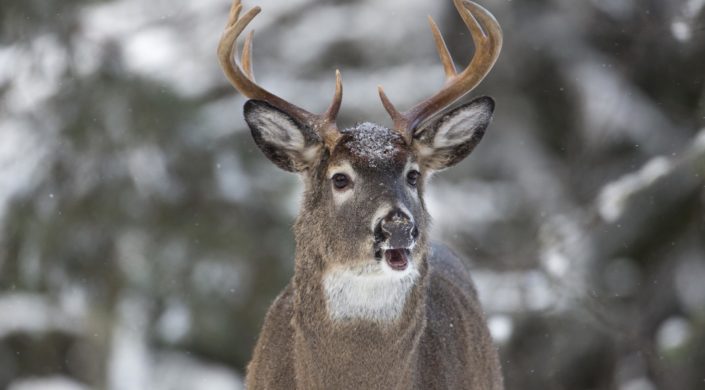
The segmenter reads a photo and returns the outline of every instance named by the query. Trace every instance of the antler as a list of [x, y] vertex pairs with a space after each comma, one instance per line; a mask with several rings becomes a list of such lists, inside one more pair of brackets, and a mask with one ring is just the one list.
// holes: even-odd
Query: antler
[[336, 118], [342, 102], [342, 81], [340, 72], [336, 70], [336, 86], [333, 100], [327, 111], [320, 115], [313, 114], [267, 91], [255, 83], [252, 67], [251, 53], [254, 31], [249, 32], [245, 40], [241, 61], [242, 68], [238, 64], [236, 59], [237, 51], [236, 42], [238, 37], [256, 15], [261, 11], [261, 7], [254, 7], [248, 11], [240, 18], [242, 7], [241, 0], [234, 0], [229, 15], [227, 24], [218, 46], [218, 56], [221, 67], [232, 85], [241, 93], [251, 99], [262, 100], [283, 111], [303, 124], [310, 126], [317, 131], [328, 148], [332, 149], [341, 135], [336, 124]]
[[464, 0], [453, 0], [455, 6], [467, 27], [470, 31], [475, 45], [475, 53], [469, 65], [461, 73], [457, 73], [450, 54], [439, 30], [433, 19], [429, 15], [429, 20], [436, 45], [446, 76], [446, 82], [443, 88], [430, 98], [419, 103], [407, 111], [402, 113], [396, 109], [384, 92], [381, 86], [378, 87], [379, 95], [386, 110], [392, 118], [395, 129], [403, 135], [407, 142], [411, 142], [416, 127], [424, 121], [466, 94], [476, 87], [484, 78], [493, 66], [499, 54], [502, 44], [502, 32], [496, 19], [485, 9], [472, 1]]

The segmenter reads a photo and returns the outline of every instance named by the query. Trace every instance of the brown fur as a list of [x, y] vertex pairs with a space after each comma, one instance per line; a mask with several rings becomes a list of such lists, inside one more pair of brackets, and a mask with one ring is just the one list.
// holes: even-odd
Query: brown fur
[[[306, 185], [302, 210], [295, 224], [296, 252], [294, 278], [272, 305], [267, 315], [247, 373], [246, 384], [249, 389], [458, 389], [498, 390], [503, 388], [500, 366], [470, 275], [461, 260], [444, 246], [428, 243], [429, 218], [423, 201], [424, 181], [413, 188], [418, 196], [411, 196], [404, 174], [406, 161], [413, 161], [419, 164], [422, 176], [432, 160], [435, 169], [441, 169], [463, 159], [479, 141], [491, 117], [493, 103], [486, 99], [476, 101], [458, 109], [425, 129], [415, 145], [408, 145], [391, 130], [371, 124], [362, 124], [345, 132], [332, 152], [322, 148], [314, 161], [302, 161], [300, 151], [284, 150], [276, 155], [302, 167]], [[323, 279], [332, 267], [358, 263], [371, 256], [372, 238], [368, 227], [377, 204], [402, 204], [409, 210], [420, 233], [411, 257], [420, 275], [409, 292], [400, 316], [396, 320], [382, 323], [360, 319], [336, 321], [328, 314]], [[247, 103], [246, 116], [260, 147], [272, 145], [271, 135], [293, 131], [285, 121], [279, 121], [277, 109], [258, 103]], [[342, 161], [350, 162], [359, 178], [352, 198], [342, 205], [334, 206], [335, 189], [331, 188], [329, 168]], [[461, 133], [442, 126], [449, 117], [466, 114], [471, 120]], [[419, 148], [433, 149], [435, 134], [453, 134], [453, 139], [441, 139], [444, 148], [433, 155], [420, 155]], [[377, 159], [366, 147], [365, 138], [371, 134], [382, 143], [384, 155]], [[285, 123], [279, 132], [269, 131], [261, 137], [261, 123]]]
[[247, 389], [470, 389], [497, 390], [503, 388], [500, 367], [496, 350], [492, 343], [474, 288], [461, 261], [445, 247], [434, 245], [428, 257], [428, 271], [414, 291], [401, 320], [393, 326], [383, 327], [374, 324], [356, 323], [343, 326], [333, 323], [325, 316], [320, 288], [305, 282], [306, 287], [297, 288], [298, 274], [274, 302], [267, 315], [252, 361], [248, 367]]

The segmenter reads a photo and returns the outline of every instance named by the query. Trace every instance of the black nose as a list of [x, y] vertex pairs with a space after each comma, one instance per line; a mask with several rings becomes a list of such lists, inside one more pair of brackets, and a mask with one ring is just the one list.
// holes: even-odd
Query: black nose
[[388, 247], [395, 249], [406, 248], [411, 247], [418, 236], [418, 230], [410, 217], [400, 210], [396, 209], [392, 211], [380, 221], [377, 231], [381, 234], [382, 241], [387, 241]]

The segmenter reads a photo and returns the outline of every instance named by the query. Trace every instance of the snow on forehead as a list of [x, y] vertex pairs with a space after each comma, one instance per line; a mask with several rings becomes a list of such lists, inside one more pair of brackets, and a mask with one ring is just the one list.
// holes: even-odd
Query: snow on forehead
[[394, 155], [396, 147], [404, 142], [401, 136], [396, 132], [385, 127], [372, 123], [364, 122], [344, 132], [352, 137], [345, 143], [349, 150], [352, 154], [371, 163], [387, 160]]

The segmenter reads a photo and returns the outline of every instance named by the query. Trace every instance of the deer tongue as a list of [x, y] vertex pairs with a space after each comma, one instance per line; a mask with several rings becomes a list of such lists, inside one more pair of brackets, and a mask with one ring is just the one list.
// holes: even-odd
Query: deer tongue
[[395, 270], [400, 271], [405, 270], [408, 265], [408, 254], [406, 249], [387, 249], [384, 253], [385, 260], [390, 267]]

